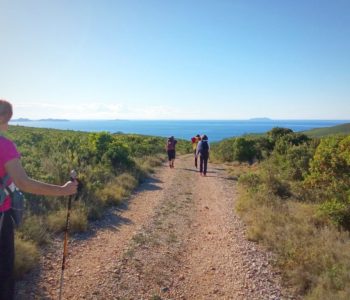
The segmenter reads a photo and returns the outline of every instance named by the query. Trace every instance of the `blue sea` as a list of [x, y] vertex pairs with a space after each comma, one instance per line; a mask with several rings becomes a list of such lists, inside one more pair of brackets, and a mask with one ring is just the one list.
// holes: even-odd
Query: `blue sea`
[[219, 141], [223, 139], [253, 133], [262, 133], [268, 131], [274, 127], [280, 127], [289, 128], [296, 132], [317, 128], [333, 126], [350, 122], [347, 120], [81, 120], [59, 121], [48, 121], [26, 121], [25, 122], [11, 121], [10, 125], [19, 125], [32, 127], [49, 128], [90, 132], [106, 131], [112, 133], [130, 133], [166, 137], [172, 135], [179, 139], [189, 139], [197, 134], [206, 134], [210, 141]]

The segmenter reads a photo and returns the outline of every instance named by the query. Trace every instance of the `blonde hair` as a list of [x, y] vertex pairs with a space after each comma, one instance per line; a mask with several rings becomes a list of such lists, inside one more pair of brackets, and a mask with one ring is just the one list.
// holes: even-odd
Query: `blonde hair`
[[11, 103], [8, 102], [8, 101], [0, 99], [0, 124], [6, 123], [11, 119], [13, 112]]

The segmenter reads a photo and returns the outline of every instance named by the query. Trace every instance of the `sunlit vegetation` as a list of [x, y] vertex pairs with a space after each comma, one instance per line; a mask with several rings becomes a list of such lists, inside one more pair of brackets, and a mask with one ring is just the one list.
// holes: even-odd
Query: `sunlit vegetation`
[[[81, 192], [73, 204], [70, 222], [71, 232], [85, 231], [88, 227], [88, 221], [97, 219], [102, 217], [105, 208], [112, 205], [117, 205], [129, 196], [135, 187], [145, 179], [166, 157], [165, 146], [166, 138], [136, 135], [112, 134], [106, 132], [92, 133], [11, 126], [7, 134], [16, 144], [21, 154], [21, 160], [24, 167], [29, 176], [38, 180], [60, 185], [69, 180], [70, 170], [75, 169], [83, 185]], [[16, 273], [19, 278], [37, 263], [37, 246], [48, 243], [52, 235], [60, 232], [64, 229], [66, 217], [66, 205], [68, 197], [48, 197], [26, 194], [24, 224], [18, 229], [16, 265]], [[179, 140], [177, 146], [178, 153], [189, 153], [191, 146], [189, 142]]]
[[335, 126], [322, 128], [318, 128], [311, 130], [305, 131], [305, 135], [306, 134], [311, 137], [323, 137], [328, 135], [341, 134], [350, 134], [350, 123], [346, 123], [346, 124], [337, 125]]
[[350, 226], [350, 135], [333, 135], [321, 138], [311, 138], [304, 134], [296, 133], [284, 128], [274, 128], [265, 135], [244, 137], [228, 139], [212, 146], [212, 158], [217, 161], [228, 162], [232, 167], [231, 175], [239, 180], [240, 198], [235, 207], [248, 226], [247, 233], [249, 239], [263, 244], [277, 255], [276, 265], [282, 270], [285, 285], [292, 289], [299, 295], [306, 299], [350, 299], [350, 238], [349, 234]]

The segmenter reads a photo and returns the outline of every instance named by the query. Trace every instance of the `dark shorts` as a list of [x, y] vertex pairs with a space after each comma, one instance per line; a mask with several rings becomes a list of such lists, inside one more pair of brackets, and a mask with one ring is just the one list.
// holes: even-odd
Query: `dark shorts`
[[4, 217], [2, 226], [0, 234], [0, 299], [3, 300], [3, 299], [10, 300], [14, 299], [14, 290], [15, 286], [14, 273], [14, 260], [15, 256], [14, 243], [14, 231], [13, 222], [10, 210], [9, 210], [4, 213]]
[[167, 151], [168, 155], [168, 159], [169, 161], [173, 159], [175, 159], [175, 150], [169, 150]]

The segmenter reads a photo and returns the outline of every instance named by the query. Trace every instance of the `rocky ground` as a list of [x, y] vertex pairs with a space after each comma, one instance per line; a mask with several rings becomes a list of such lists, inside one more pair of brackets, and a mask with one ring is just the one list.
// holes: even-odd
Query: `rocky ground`
[[[109, 210], [104, 219], [91, 225], [90, 232], [70, 238], [68, 260], [64, 278], [63, 299], [149, 299], [153, 300], [168, 299], [287, 299], [293, 298], [282, 292], [279, 274], [271, 265], [272, 256], [253, 242], [246, 240], [244, 225], [234, 211], [234, 205], [237, 195], [236, 182], [228, 177], [223, 165], [209, 165], [209, 172], [206, 177], [200, 176], [193, 164], [193, 157], [189, 155], [177, 158], [174, 169], [170, 169], [166, 164], [141, 186], [123, 206]], [[58, 299], [59, 282], [61, 271], [62, 241], [57, 240], [45, 251], [39, 268], [18, 284], [16, 299]]]

